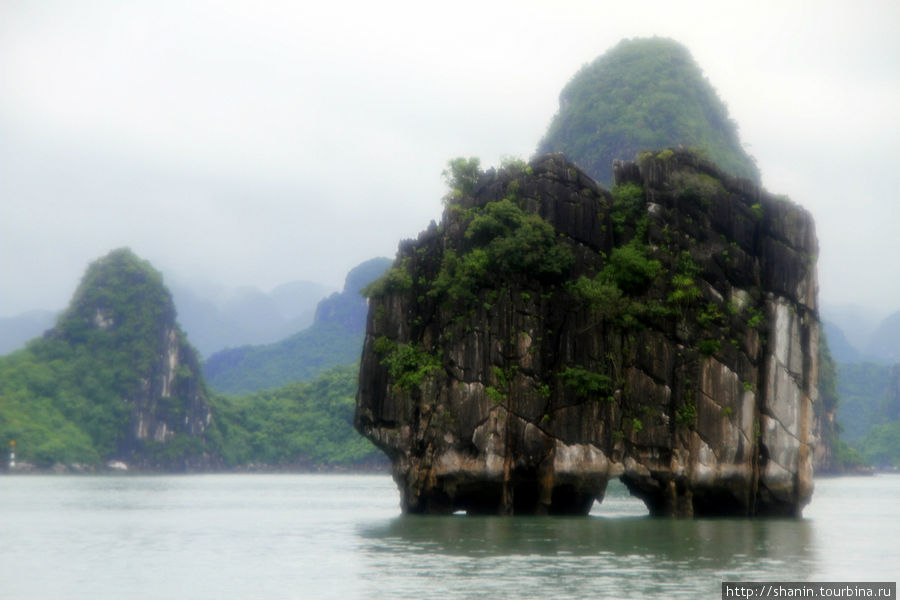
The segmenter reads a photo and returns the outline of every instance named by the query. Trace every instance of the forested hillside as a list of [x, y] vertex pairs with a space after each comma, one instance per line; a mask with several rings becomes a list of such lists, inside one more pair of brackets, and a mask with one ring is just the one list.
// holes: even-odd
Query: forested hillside
[[372, 444], [357, 433], [352, 427], [357, 385], [358, 363], [329, 369], [310, 382], [294, 383], [275, 390], [268, 390], [241, 397], [217, 396], [213, 398], [214, 415], [221, 438], [222, 457], [226, 466], [242, 468], [348, 468], [387, 465], [386, 458]]
[[838, 385], [840, 400], [838, 415], [843, 431], [841, 437], [860, 452], [866, 462], [876, 467], [889, 467], [900, 468], [900, 364], [890, 367], [870, 362], [857, 363], [842, 363], [838, 365]]
[[[67, 310], [47, 334], [28, 343], [26, 348], [0, 358], [0, 439], [4, 445], [15, 443], [18, 470], [53, 468], [59, 470], [96, 471], [113, 460], [132, 469], [156, 471], [211, 470], [226, 468], [341, 468], [380, 465], [380, 454], [352, 429], [353, 404], [359, 346], [347, 350], [354, 357], [311, 382], [244, 397], [216, 397], [207, 390], [196, 353], [176, 324], [174, 303], [160, 273], [129, 250], [121, 248], [90, 264]], [[346, 339], [346, 326], [360, 326], [351, 304], [338, 295], [319, 307], [327, 313], [318, 332], [325, 336], [309, 348], [322, 350], [329, 330]], [[368, 280], [365, 268], [358, 274]]]
[[[877, 468], [900, 468], [900, 365], [894, 357], [898, 341], [887, 334], [896, 326], [898, 312], [882, 321], [871, 337], [872, 343], [866, 345], [864, 352], [852, 345], [837, 324], [826, 322], [827, 340], [832, 347], [834, 374], [829, 378], [832, 383], [824, 386], [820, 383], [820, 398], [832, 387], [839, 401], [836, 414], [839, 427], [842, 456], [851, 468], [854, 463], [870, 465]], [[828, 372], [828, 368], [820, 368], [820, 375]], [[880, 348], [874, 341], [885, 342]]]

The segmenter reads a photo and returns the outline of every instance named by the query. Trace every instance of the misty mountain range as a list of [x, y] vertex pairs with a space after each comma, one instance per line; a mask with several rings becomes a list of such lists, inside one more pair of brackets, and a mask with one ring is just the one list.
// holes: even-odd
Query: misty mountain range
[[[320, 284], [307, 281], [296, 281], [279, 285], [268, 293], [252, 287], [243, 287], [230, 290], [211, 288], [192, 288], [182, 284], [174, 284], [171, 288], [178, 314], [178, 319], [195, 348], [204, 358], [226, 348], [246, 345], [271, 343], [304, 329], [312, 324], [317, 303], [328, 295], [329, 289]], [[37, 310], [11, 317], [0, 318], [0, 354], [5, 354], [22, 347], [29, 340], [40, 335], [54, 325], [59, 312]]]
[[329, 290], [320, 284], [308, 281], [295, 281], [280, 285], [267, 293], [252, 287], [244, 287], [222, 294], [205, 293], [182, 285], [172, 285], [172, 293], [178, 312], [178, 319], [192, 343], [204, 358], [224, 349], [252, 344], [265, 344], [272, 343], [306, 328], [312, 324], [317, 304], [329, 294]]
[[217, 352], [207, 358], [203, 367], [205, 379], [212, 389], [221, 393], [239, 395], [280, 387], [294, 382], [311, 380], [328, 368], [353, 364], [358, 361], [361, 353], [368, 309], [367, 299], [359, 292], [369, 284], [383, 275], [390, 266], [392, 260], [385, 258], [374, 258], [355, 267], [346, 275], [344, 289], [318, 302], [313, 323], [310, 327], [270, 344], [246, 345]]
[[825, 306], [821, 312], [821, 317], [831, 353], [837, 363], [872, 362], [885, 365], [900, 364], [900, 310], [878, 321], [871, 318], [871, 312], [858, 306], [831, 307]]

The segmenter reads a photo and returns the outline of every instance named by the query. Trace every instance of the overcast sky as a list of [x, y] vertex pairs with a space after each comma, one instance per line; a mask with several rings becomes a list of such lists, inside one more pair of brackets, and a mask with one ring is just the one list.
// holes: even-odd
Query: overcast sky
[[115, 247], [128, 246], [163, 272], [168, 282], [269, 288], [303, 278], [338, 288], [349, 268], [373, 256], [394, 256], [399, 240], [414, 237], [441, 213], [442, 169], [452, 156], [478, 156], [488, 166], [506, 155], [529, 158], [558, 107], [558, 92], [578, 69], [625, 38], [660, 35], [685, 44], [729, 108], [770, 192], [787, 194], [814, 214], [819, 232], [821, 300], [830, 305], [856, 303], [882, 313], [900, 309], [900, 2], [886, 1], [667, 2], [471, 1], [288, 2], [163, 0], [105, 1], [1, 0], [0, 5], [0, 316], [65, 307], [87, 264]]

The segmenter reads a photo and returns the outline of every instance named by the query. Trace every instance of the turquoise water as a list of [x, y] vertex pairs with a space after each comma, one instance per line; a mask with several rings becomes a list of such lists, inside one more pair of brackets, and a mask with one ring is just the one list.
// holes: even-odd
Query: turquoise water
[[900, 552], [900, 475], [817, 480], [817, 491], [802, 520], [670, 520], [647, 518], [645, 509], [617, 481], [588, 518], [413, 517], [399, 515], [397, 491], [390, 477], [375, 475], [212, 475], [208, 476], [12, 476], [0, 477], [0, 598], [142, 599], [157, 598], [239, 599], [260, 598], [553, 598], [719, 598], [722, 580], [897, 581]]

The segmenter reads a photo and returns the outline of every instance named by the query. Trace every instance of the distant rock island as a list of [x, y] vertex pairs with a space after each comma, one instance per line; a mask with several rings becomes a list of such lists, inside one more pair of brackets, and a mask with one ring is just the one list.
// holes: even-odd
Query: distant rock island
[[94, 261], [86, 271], [70, 303], [53, 328], [29, 344], [27, 350], [7, 358], [2, 366], [11, 377], [4, 382], [4, 390], [13, 402], [4, 404], [5, 416], [0, 422], [5, 437], [18, 440], [26, 455], [39, 464], [59, 463], [61, 468], [93, 470], [101, 460], [117, 471], [126, 468], [179, 471], [208, 468], [217, 462], [207, 438], [213, 417], [197, 354], [177, 324], [174, 304], [160, 273], [125, 247]]
[[585, 514], [604, 494], [608, 480], [618, 476], [655, 516], [798, 516], [812, 494], [813, 453], [819, 436], [816, 417], [819, 332], [816, 271], [817, 243], [813, 220], [807, 211], [745, 179], [732, 177], [691, 151], [674, 148], [642, 154], [634, 161], [614, 163], [615, 185], [609, 192], [559, 153], [482, 174], [476, 162], [455, 162], [443, 218], [413, 240], [402, 242], [392, 269], [368, 291], [370, 303], [354, 425], [390, 457], [404, 512], [416, 513]]

